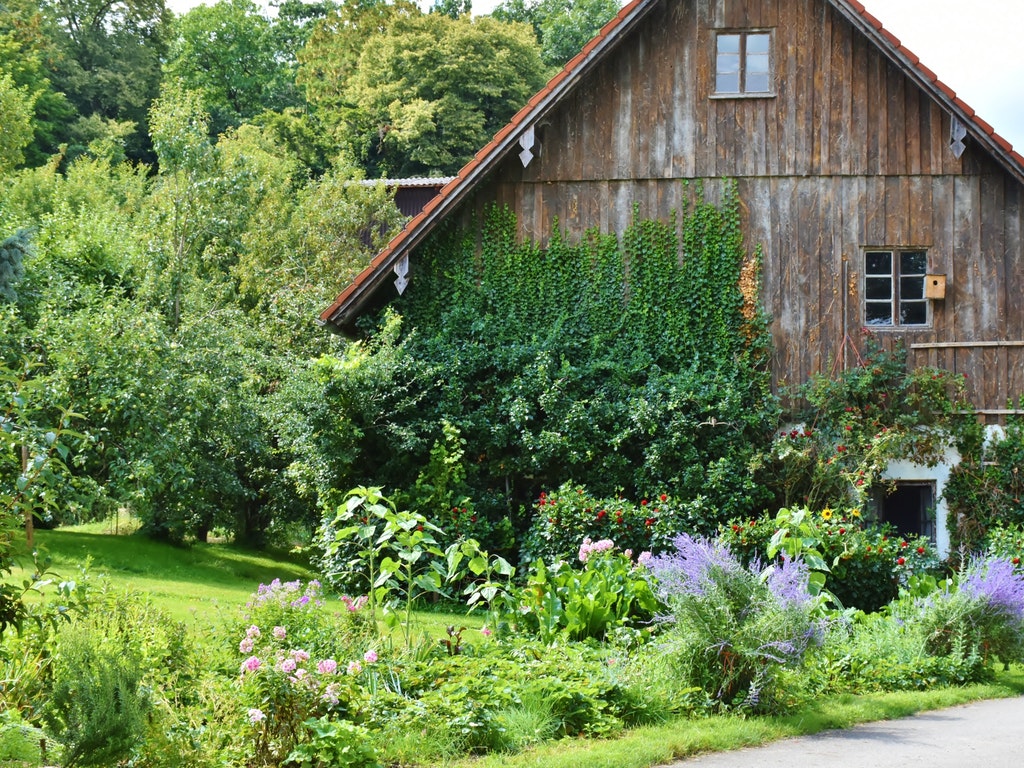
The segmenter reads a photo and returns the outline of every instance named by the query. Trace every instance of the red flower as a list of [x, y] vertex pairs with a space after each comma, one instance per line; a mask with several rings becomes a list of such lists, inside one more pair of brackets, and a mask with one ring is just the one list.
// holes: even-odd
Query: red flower
[[649, 527], [653, 526], [655, 522], [655, 518], [648, 518], [645, 520], [645, 524], [648, 528]]
[[600, 510], [597, 514], [597, 519], [599, 520], [603, 520], [607, 515], [607, 514], [606, 510]]
[[846, 447], [843, 445], [838, 445], [836, 449], [837, 451], [841, 453], [846, 451]]
[[846, 529], [841, 527], [838, 532], [842, 535], [846, 533]]
[[905, 548], [908, 547], [908, 542], [904, 540], [905, 541], [901, 541], [900, 546], [901, 548]]
[[847, 431], [851, 431], [853, 430], [853, 426], [848, 424], [848, 425], [844, 426]]
[[917, 552], [920, 556], [921, 555], [925, 554], [926, 549], [922, 546], [917, 547]]
[[1020, 559], [1019, 557], [1015, 557], [1012, 559], [1012, 563], [1015, 565], [1019, 565], [1020, 563]]
[[648, 501], [647, 499], [643, 499], [642, 501], [641, 499], [641, 506], [646, 506], [648, 505]]
[[897, 560], [897, 564], [901, 566], [905, 564], [905, 558], [901, 557], [900, 556]]
[[667, 495], [665, 494], [661, 494], [659, 497], [660, 501], [663, 502], [667, 501]]

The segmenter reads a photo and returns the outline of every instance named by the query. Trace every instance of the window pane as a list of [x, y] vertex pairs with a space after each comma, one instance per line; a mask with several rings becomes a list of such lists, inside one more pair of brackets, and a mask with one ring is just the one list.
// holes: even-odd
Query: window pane
[[866, 277], [865, 295], [867, 300], [888, 300], [892, 298], [892, 280], [888, 277]]
[[718, 74], [716, 78], [716, 92], [721, 93], [740, 93], [739, 82], [739, 73], [734, 74]]
[[900, 282], [900, 296], [901, 300], [919, 300], [924, 299], [924, 277], [901, 277]]
[[752, 73], [757, 74], [769, 74], [770, 59], [768, 55], [748, 55], [746, 61], [748, 74]]
[[892, 325], [891, 303], [867, 302], [865, 306], [865, 320], [867, 325]]
[[900, 321], [902, 325], [925, 325], [927, 322], [927, 306], [925, 301], [915, 301], [911, 302], [900, 302]]
[[900, 253], [900, 260], [901, 274], [906, 275], [924, 275], [927, 271], [927, 262], [926, 253], [922, 251], [912, 251]]
[[770, 50], [770, 34], [766, 33], [758, 33], [747, 35], [747, 44], [746, 48], [748, 55], [753, 54], [768, 54]]
[[769, 91], [769, 79], [768, 74], [748, 73], [745, 85], [745, 91], [751, 93], [765, 93]]
[[892, 275], [892, 256], [891, 252], [866, 252], [866, 270], [867, 274], [882, 275]]
[[739, 54], [725, 53], [727, 54], [719, 53], [717, 60], [717, 66], [716, 71], [720, 74], [727, 74], [738, 73], [740, 70], [740, 59]]
[[736, 34], [720, 34], [717, 39], [717, 50], [720, 55], [726, 53], [734, 53], [738, 55], [740, 51], [740, 35]]

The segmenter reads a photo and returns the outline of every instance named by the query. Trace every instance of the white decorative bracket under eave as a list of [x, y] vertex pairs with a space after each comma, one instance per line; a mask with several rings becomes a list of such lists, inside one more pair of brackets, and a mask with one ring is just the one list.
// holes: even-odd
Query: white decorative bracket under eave
[[522, 150], [519, 154], [519, 159], [521, 160], [523, 167], [527, 167], [534, 157], [532, 150], [535, 144], [535, 137], [534, 126], [530, 125], [524, 132], [519, 141]]
[[394, 266], [393, 270], [397, 278], [394, 283], [397, 290], [400, 295], [403, 293], [409, 282], [408, 278], [409, 264], [408, 254], [404, 254], [399, 259]]
[[966, 126], [954, 115], [951, 115], [950, 144], [951, 151], [958, 160], [961, 157], [966, 147], [964, 140], [967, 134]]

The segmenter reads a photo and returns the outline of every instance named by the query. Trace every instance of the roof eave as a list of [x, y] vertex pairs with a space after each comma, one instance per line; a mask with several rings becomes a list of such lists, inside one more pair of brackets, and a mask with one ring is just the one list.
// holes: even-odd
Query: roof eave
[[397, 261], [421, 243], [439, 221], [460, 204], [483, 178], [517, 145], [523, 133], [538, 122], [573, 89], [591, 68], [614, 48], [618, 43], [660, 0], [634, 0], [622, 8], [575, 57], [546, 84], [459, 172], [418, 215], [412, 218], [407, 224], [318, 318], [320, 325], [331, 325], [340, 330], [351, 328], [355, 320], [378, 288], [382, 286]]
[[921, 63], [920, 58], [913, 53], [857, 0], [830, 0], [832, 6], [858, 29], [862, 31], [877, 47], [913, 81], [960, 121], [975, 140], [998, 160], [1020, 183], [1024, 184], [1024, 157], [1014, 151], [1011, 144], [1001, 136], [968, 105], [959, 98], [954, 91], [937, 77], [934, 72]]

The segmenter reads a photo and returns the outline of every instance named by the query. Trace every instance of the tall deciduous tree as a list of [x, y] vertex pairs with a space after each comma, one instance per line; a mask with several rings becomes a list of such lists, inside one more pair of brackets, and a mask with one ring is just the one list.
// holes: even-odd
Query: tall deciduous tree
[[344, 116], [347, 124], [345, 140], [372, 177], [385, 172], [393, 175], [448, 174], [456, 171], [544, 84], [546, 71], [528, 26], [507, 24], [488, 17], [454, 19], [442, 14], [427, 14], [396, 20], [384, 34], [374, 36], [366, 43], [345, 94], [352, 107]]
[[530, 23], [541, 46], [543, 59], [549, 66], [560, 67], [579, 52], [601, 27], [615, 16], [621, 5], [620, 0], [506, 0], [496, 7], [493, 16], [502, 20]]
[[129, 158], [152, 160], [146, 128], [146, 117], [152, 100], [157, 96], [161, 79], [161, 62], [166, 54], [166, 31], [172, 17], [163, 0], [40, 0], [40, 9], [47, 23], [46, 29], [60, 55], [55, 63], [52, 78], [55, 88], [66, 94], [83, 119], [94, 116], [102, 121], [130, 122], [136, 127], [126, 144]]
[[[57, 152], [59, 145], [67, 140], [68, 135], [67, 126], [75, 114], [64, 94], [55, 91], [43, 63], [44, 50], [39, 47], [41, 39], [27, 33], [17, 35], [13, 31], [5, 33], [0, 32], [0, 72], [10, 76], [14, 84], [24, 91], [32, 102], [32, 140], [24, 146], [24, 164], [33, 168], [43, 164], [49, 156]], [[5, 115], [5, 128], [14, 125], [14, 112], [5, 107], [0, 113]], [[13, 17], [8, 17], [8, 22], [13, 22]], [[0, 137], [0, 144], [6, 140]], [[0, 22], [0, 30], [5, 23]]]
[[3, 115], [3, 128], [0, 132], [0, 175], [21, 164], [24, 159], [24, 149], [32, 140], [32, 126], [31, 119], [34, 100], [25, 87], [18, 88], [10, 74], [0, 70], [0, 115]]
[[345, 90], [349, 80], [356, 71], [364, 45], [373, 37], [384, 34], [392, 23], [400, 19], [421, 15], [417, 5], [409, 0], [353, 0], [330, 12], [317, 23], [305, 46], [298, 54], [300, 65], [296, 81], [305, 89], [307, 100], [319, 108], [336, 114], [346, 103]]
[[276, 110], [297, 104], [297, 93], [293, 87], [289, 64], [284, 52], [277, 50], [272, 23], [252, 0], [222, 0], [215, 4], [195, 7], [175, 22], [169, 57], [165, 70], [168, 76], [178, 79], [187, 89], [201, 92], [204, 107], [209, 114], [211, 133], [218, 134], [232, 126], [236, 126], [267, 109]]

